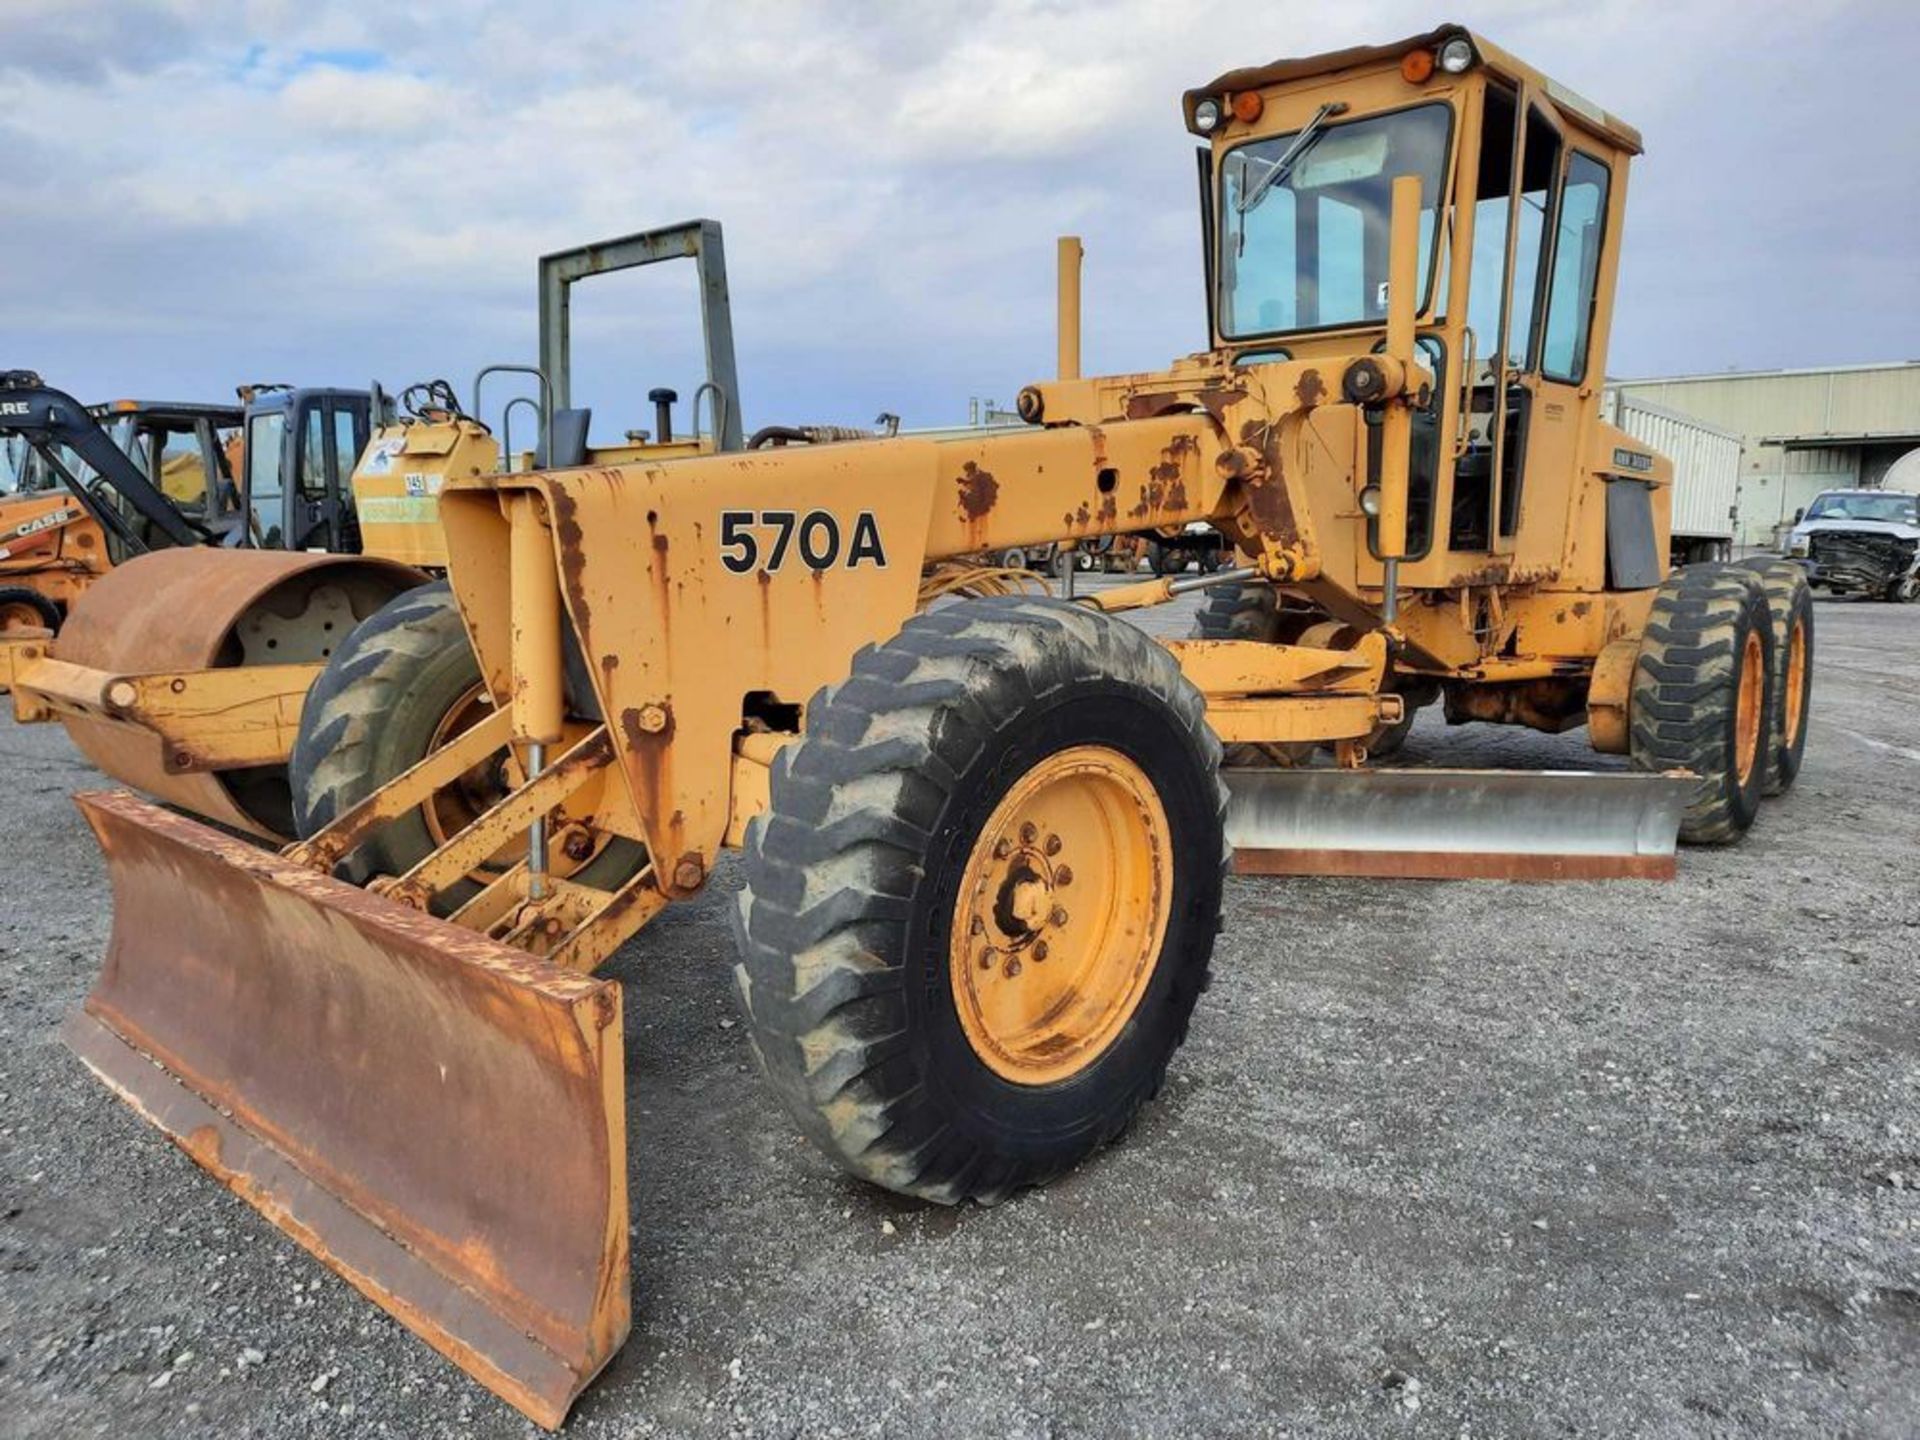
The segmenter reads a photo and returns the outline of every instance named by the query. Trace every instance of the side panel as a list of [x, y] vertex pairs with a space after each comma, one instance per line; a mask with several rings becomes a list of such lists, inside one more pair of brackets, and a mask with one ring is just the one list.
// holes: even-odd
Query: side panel
[[499, 497], [529, 488], [545, 497], [565, 603], [597, 701], [616, 740], [628, 804], [603, 816], [607, 828], [646, 841], [670, 890], [698, 885], [727, 833], [734, 734], [743, 726], [743, 700], [757, 692], [782, 705], [804, 705], [819, 687], [845, 678], [856, 650], [895, 633], [916, 608], [925, 562], [1076, 533], [1103, 534], [1205, 518], [1221, 495], [1208, 416], [1182, 415], [1104, 427], [1068, 426], [954, 441], [890, 440], [506, 477], [447, 487], [441, 502], [454, 587], [491, 687], [504, 696], [511, 666], [506, 525]]

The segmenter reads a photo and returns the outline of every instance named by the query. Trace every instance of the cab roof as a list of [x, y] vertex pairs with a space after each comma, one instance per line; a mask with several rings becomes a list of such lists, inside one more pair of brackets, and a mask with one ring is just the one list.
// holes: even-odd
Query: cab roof
[[118, 399], [87, 406], [98, 420], [123, 414], [136, 414], [163, 419], [195, 420], [208, 417], [217, 424], [238, 425], [242, 419], [242, 409], [237, 405], [217, 403], [158, 401], [127, 399]]
[[1205, 85], [1187, 91], [1183, 97], [1183, 113], [1191, 128], [1194, 108], [1201, 99], [1292, 82], [1401, 58], [1411, 51], [1436, 48], [1459, 35], [1469, 39], [1483, 67], [1511, 83], [1537, 86], [1563, 111], [1570, 122], [1587, 129], [1630, 154], [1641, 154], [1644, 145], [1639, 131], [1564, 85], [1559, 84], [1464, 26], [1448, 23], [1427, 32], [1384, 45], [1351, 47], [1308, 57], [1276, 60], [1265, 65], [1230, 70]]

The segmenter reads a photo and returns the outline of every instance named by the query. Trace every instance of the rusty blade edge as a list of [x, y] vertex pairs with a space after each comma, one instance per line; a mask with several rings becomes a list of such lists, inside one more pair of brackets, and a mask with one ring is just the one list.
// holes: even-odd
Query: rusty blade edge
[[546, 1430], [560, 1428], [574, 1400], [618, 1349], [617, 1344], [592, 1372], [578, 1374], [554, 1352], [501, 1319], [479, 1295], [449, 1279], [302, 1172], [284, 1154], [196, 1094], [158, 1062], [138, 1050], [97, 1017], [76, 1008], [61, 1026], [61, 1040], [112, 1091], [196, 1162], [288, 1236], [466, 1373]]
[[1491, 879], [1533, 882], [1623, 879], [1664, 881], [1676, 878], [1676, 858], [1672, 853], [1661, 855], [1542, 854], [1495, 852], [1400, 852], [1387, 850], [1239, 848], [1234, 851], [1233, 869], [1236, 874], [1259, 876], [1324, 876], [1421, 879]]

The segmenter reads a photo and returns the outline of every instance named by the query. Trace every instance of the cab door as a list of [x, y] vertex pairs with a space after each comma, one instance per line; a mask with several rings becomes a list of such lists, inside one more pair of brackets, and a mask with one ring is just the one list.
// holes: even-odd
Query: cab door
[[[1489, 433], [1493, 448], [1489, 550], [1496, 555], [1514, 556], [1530, 477], [1549, 476], [1554, 458], [1570, 440], [1573, 412], [1557, 398], [1543, 397], [1539, 369], [1539, 336], [1551, 247], [1551, 219], [1558, 193], [1564, 135], [1549, 107], [1530, 88], [1520, 90], [1509, 177], [1500, 322], [1491, 355], [1491, 409]], [[1541, 495], [1535, 509], [1542, 514], [1555, 497]]]
[[[1603, 276], [1614, 240], [1608, 233], [1610, 216], [1615, 213], [1615, 178], [1605, 152], [1574, 137], [1563, 149], [1547, 260], [1542, 282], [1541, 313], [1529, 381], [1532, 390], [1523, 494], [1535, 497], [1534, 522], [1523, 531], [1520, 563], [1544, 567], [1579, 568], [1568, 527], [1579, 522], [1576, 490], [1587, 464], [1604, 381], [1605, 335], [1596, 336]], [[1622, 549], [1609, 539], [1607, 588], [1632, 589], [1658, 584], [1661, 569], [1651, 551], [1651, 494], [1646, 480], [1629, 477], [1607, 483], [1607, 533], [1618, 540], [1617, 525], [1637, 542]]]
[[296, 482], [290, 492], [288, 548], [343, 553], [359, 549], [358, 527], [354, 519], [350, 481], [355, 464], [367, 440], [368, 424], [366, 400], [349, 394], [324, 392], [304, 397], [299, 407], [300, 440], [297, 447]]

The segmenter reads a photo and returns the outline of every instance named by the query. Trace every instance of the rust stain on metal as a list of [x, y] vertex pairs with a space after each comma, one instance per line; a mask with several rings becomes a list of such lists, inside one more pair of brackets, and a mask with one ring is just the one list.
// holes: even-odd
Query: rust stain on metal
[[1499, 852], [1419, 852], [1285, 848], [1281, 849], [1237, 849], [1232, 864], [1237, 874], [1266, 876], [1297, 875], [1443, 879], [1491, 879], [1537, 881], [1620, 879], [1671, 880], [1677, 871], [1673, 854], [1618, 856], [1591, 854], [1548, 855]]
[[1188, 502], [1185, 477], [1187, 462], [1199, 453], [1198, 437], [1179, 433], [1162, 449], [1160, 462], [1151, 468], [1148, 478], [1139, 491], [1139, 502], [1128, 512], [1134, 519], [1142, 519], [1169, 510], [1183, 510]]
[[1193, 402], [1188, 396], [1176, 394], [1137, 394], [1128, 396], [1122, 408], [1127, 420], [1141, 420], [1150, 419], [1191, 409]]
[[1296, 398], [1302, 408], [1312, 408], [1324, 402], [1327, 392], [1325, 384], [1318, 370], [1310, 368], [1303, 372], [1295, 388]]
[[1494, 562], [1474, 570], [1459, 573], [1446, 579], [1441, 588], [1450, 589], [1486, 587], [1505, 584], [1513, 578], [1508, 565], [1500, 562]]
[[583, 632], [591, 625], [591, 610], [584, 584], [585, 553], [584, 532], [579, 520], [577, 502], [564, 486], [554, 484], [549, 487], [549, 498], [556, 536], [560, 543], [559, 564], [561, 580], [577, 624]]
[[1289, 546], [1298, 541], [1298, 528], [1286, 482], [1277, 426], [1253, 419], [1241, 427], [1241, 446], [1230, 463], [1223, 457], [1222, 473], [1239, 480], [1255, 525], [1263, 536]]
[[672, 607], [672, 588], [669, 571], [669, 538], [659, 529], [657, 512], [648, 511], [647, 520], [651, 534], [650, 541], [652, 553], [650, 571], [657, 602], [657, 619], [663, 626], [669, 621]]
[[1227, 408], [1245, 401], [1247, 393], [1243, 388], [1219, 386], [1210, 386], [1199, 391], [1195, 398], [1203, 410], [1212, 417], [1216, 424], [1224, 425]]
[[997, 501], [999, 485], [997, 480], [991, 473], [979, 468], [974, 461], [966, 461], [961, 474], [957, 479], [959, 511], [965, 520], [973, 522], [983, 519], [994, 507]]

